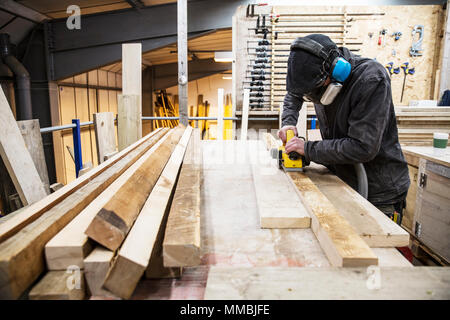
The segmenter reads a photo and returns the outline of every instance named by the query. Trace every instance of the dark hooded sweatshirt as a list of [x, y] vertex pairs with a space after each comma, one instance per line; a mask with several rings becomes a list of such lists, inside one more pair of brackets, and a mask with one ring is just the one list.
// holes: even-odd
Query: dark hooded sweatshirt
[[[398, 133], [391, 91], [390, 77], [384, 67], [374, 60], [355, 55], [346, 48], [339, 48], [343, 56], [352, 65], [352, 72], [345, 82], [341, 91], [331, 105], [325, 106], [315, 103], [315, 108], [323, 141], [308, 141], [305, 145], [305, 155], [306, 161], [312, 161], [324, 165], [353, 188], [357, 189], [357, 182], [355, 170], [353, 164], [362, 162], [367, 173], [368, 183], [368, 200], [375, 205], [393, 204], [405, 199], [410, 182], [407, 165], [398, 140]], [[282, 125], [296, 125], [299, 111], [303, 103], [300, 97], [287, 93], [284, 99], [282, 119]]]

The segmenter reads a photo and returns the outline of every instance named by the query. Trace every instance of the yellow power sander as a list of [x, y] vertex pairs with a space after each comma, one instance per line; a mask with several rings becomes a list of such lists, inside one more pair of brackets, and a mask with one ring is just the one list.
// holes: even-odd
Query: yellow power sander
[[[279, 169], [283, 169], [287, 172], [295, 172], [302, 171], [305, 165], [305, 161], [304, 157], [297, 153], [293, 151], [288, 154], [285, 151], [285, 144], [284, 144], [278, 148], [279, 149], [275, 148], [271, 149], [271, 154], [273, 158], [278, 160]], [[286, 133], [286, 143], [295, 136], [294, 130], [289, 129]], [[303, 136], [298, 138], [300, 138], [304, 140]]]

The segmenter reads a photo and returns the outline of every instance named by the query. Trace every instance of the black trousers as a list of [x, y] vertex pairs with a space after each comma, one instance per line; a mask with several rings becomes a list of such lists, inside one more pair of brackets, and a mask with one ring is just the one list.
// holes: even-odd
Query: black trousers
[[400, 201], [397, 202], [392, 204], [388, 204], [376, 205], [377, 208], [390, 218], [392, 219], [393, 218], [394, 212], [396, 212], [402, 216], [403, 216], [403, 212], [406, 207], [406, 200], [407, 192], [406, 192]]

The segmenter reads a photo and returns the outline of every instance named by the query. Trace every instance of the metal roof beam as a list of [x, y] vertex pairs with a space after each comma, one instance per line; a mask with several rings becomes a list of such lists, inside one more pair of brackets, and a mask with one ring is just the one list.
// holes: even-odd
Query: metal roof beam
[[[121, 60], [121, 43], [138, 42], [142, 43], [143, 52], [154, 50], [177, 42], [177, 3], [148, 7], [139, 10], [131, 9], [81, 16], [81, 30], [69, 30], [66, 25], [66, 19], [57, 19], [46, 22], [46, 37], [48, 52], [48, 72], [50, 80], [58, 80], [110, 64]], [[250, 1], [236, 0], [200, 0], [188, 3], [188, 38], [197, 37], [217, 29], [231, 28], [231, 19], [237, 7]]]
[[30, 21], [35, 23], [39, 23], [47, 19], [49, 19], [49, 17], [20, 4], [12, 0], [1, 0], [0, 3], [0, 10], [2, 10], [19, 17]]
[[[229, 63], [217, 63], [212, 59], [201, 59], [197, 60], [192, 60], [188, 62], [188, 78], [190, 82], [201, 78], [231, 70], [233, 64]], [[154, 79], [153, 90], [159, 90], [168, 88], [178, 84], [178, 63], [169, 63], [171, 64], [156, 65], [152, 66]]]

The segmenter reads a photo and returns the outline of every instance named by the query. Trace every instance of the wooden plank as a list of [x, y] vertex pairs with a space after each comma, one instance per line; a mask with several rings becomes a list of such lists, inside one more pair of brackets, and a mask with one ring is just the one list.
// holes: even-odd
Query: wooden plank
[[379, 260], [379, 264], [377, 264], [381, 267], [415, 267], [395, 248], [372, 248], [373, 252], [377, 255]]
[[79, 178], [53, 193], [40, 201], [33, 204], [27, 207], [19, 214], [14, 216], [14, 218], [9, 219], [7, 223], [0, 223], [0, 243], [16, 233], [25, 226], [40, 217], [44, 212], [62, 201], [67, 197], [80, 188], [86, 185], [89, 181], [93, 179], [124, 157], [130, 152], [138, 147], [142, 143], [158, 133], [162, 129], [158, 129], [145, 137], [141, 140], [132, 145], [107, 161], [98, 166], [82, 177]]
[[101, 163], [105, 161], [105, 156], [111, 153], [116, 151], [115, 130], [114, 120], [115, 116], [112, 112], [107, 112], [103, 113], [94, 113], [93, 118], [97, 149], [98, 163]]
[[[305, 173], [323, 194], [333, 206], [337, 209], [339, 214], [354, 228], [362, 239], [371, 247], [399, 247], [408, 245], [409, 241], [409, 234], [389, 219], [381, 212], [335, 175], [331, 174], [325, 167], [313, 163], [305, 169]], [[281, 142], [269, 133], [265, 136], [266, 149], [278, 147]]]
[[309, 210], [311, 218], [311, 227], [332, 266], [351, 267], [378, 265], [378, 259], [371, 249], [359, 236], [352, 226], [340, 215], [338, 211], [327, 198], [320, 191], [305, 173], [297, 172], [289, 172], [288, 175], [296, 187], [298, 191], [303, 203]]
[[[59, 86], [60, 112], [60, 118], [61, 124], [70, 124], [72, 120], [77, 118], [76, 111], [75, 88], [66, 86]], [[65, 179], [64, 183], [66, 184], [76, 179], [76, 173], [74, 161], [67, 149], [69, 146], [73, 151], [73, 141], [72, 130], [62, 130], [63, 155], [65, 173]], [[73, 82], [73, 79], [70, 81]]]
[[242, 110], [241, 131], [241, 135], [240, 140], [247, 140], [248, 119], [249, 105], [249, 96], [250, 92], [249, 89], [244, 89], [244, 93]]
[[[337, 210], [340, 215], [354, 228], [362, 239], [371, 247], [396, 247], [407, 246], [409, 242], [409, 234], [396, 224], [389, 219], [380, 211], [349, 186], [336, 176], [330, 173], [328, 169], [312, 162], [305, 170], [305, 174], [316, 185], [319, 190]], [[275, 139], [269, 132], [265, 137], [266, 148], [268, 149], [279, 146], [281, 142], [279, 139]]]
[[300, 137], [302, 137], [306, 139], [307, 135], [307, 108], [305, 104], [304, 106], [302, 106], [299, 112], [299, 115], [298, 120], [296, 126], [299, 138]]
[[45, 245], [45, 254], [48, 270], [64, 270], [71, 265], [75, 265], [83, 269], [83, 260], [89, 253], [92, 249], [92, 242], [88, 241], [88, 237], [84, 233], [96, 215], [115, 195], [142, 165], [146, 161], [155, 153], [159, 146], [167, 140], [168, 136], [166, 135], [155, 142], [151, 148], [144, 153], [140, 151], [148, 146], [144, 145], [129, 155], [130, 161], [134, 162], [124, 173], [109, 186], [63, 229]]
[[142, 135], [140, 97], [139, 95], [124, 95], [118, 95], [118, 145], [119, 151], [122, 150], [134, 142], [140, 139], [141, 135]]
[[88, 237], [111, 250], [115, 250], [119, 248], [129, 231], [152, 189], [165, 165], [183, 133], [184, 128], [180, 126], [170, 132], [170, 138], [166, 140], [164, 144], [160, 145], [158, 148], [127, 181], [115, 194], [113, 198], [99, 211], [88, 227], [85, 232]]
[[[86, 122], [91, 120], [90, 117], [88, 89], [84, 88], [75, 88], [75, 103], [76, 117], [82, 122]], [[81, 140], [83, 165], [89, 162], [93, 163], [92, 154], [92, 148], [90, 130], [90, 126], [86, 126], [81, 128], [80, 136]], [[86, 83], [86, 74], [83, 74], [78, 81]], [[75, 76], [75, 78], [75, 83], [77, 80]]]
[[[53, 146], [56, 176], [57, 182], [60, 183], [65, 183], [65, 172], [64, 153], [64, 149], [62, 135], [62, 131], [52, 131]], [[51, 119], [51, 125], [54, 126], [61, 125], [61, 115], [59, 95], [59, 89], [57, 83], [52, 81], [48, 83], [49, 96], [49, 100]]]
[[91, 162], [86, 163], [88, 164], [85, 163], [83, 168], [79, 171], [79, 177], [80, 177], [86, 174], [91, 171], [93, 167]]
[[369, 273], [366, 268], [334, 268], [330, 267], [318, 268], [272, 267], [260, 267], [244, 268], [211, 266], [205, 293], [205, 300], [235, 300], [239, 299], [252, 300], [276, 300], [280, 299], [309, 300], [361, 300], [370, 299], [385, 300], [387, 296], [391, 299], [428, 299], [450, 299], [450, 284], [448, 280], [450, 276], [450, 268], [434, 267], [382, 267]]
[[163, 260], [165, 267], [182, 267], [199, 265], [201, 261], [200, 240], [200, 216], [201, 212], [200, 197], [202, 182], [201, 174], [202, 166], [200, 161], [191, 161], [191, 156], [200, 148], [199, 143], [199, 130], [195, 130], [188, 146], [183, 163], [170, 209], [163, 243]]
[[26, 147], [25, 143], [5, 95], [2, 89], [0, 92], [0, 154], [15, 187], [24, 206], [39, 201], [47, 195], [43, 184], [37, 171], [32, 158]]
[[360, 195], [353, 189], [336, 176], [332, 174], [325, 168], [319, 165], [313, 163], [306, 169], [305, 173], [309, 178], [337, 210], [340, 215], [351, 225], [362, 239], [371, 247], [400, 247], [409, 245], [409, 234], [405, 230], [388, 218], [378, 209]]
[[44, 186], [46, 193], [48, 194], [50, 193], [48, 173], [45, 158], [42, 140], [42, 136], [40, 130], [39, 120], [36, 119], [32, 120], [26, 120], [17, 122], [26, 146], [30, 154], [34, 164]]
[[103, 284], [105, 280], [107, 273], [110, 268], [112, 260], [114, 256], [114, 252], [100, 246], [97, 246], [84, 260], [84, 272], [86, 283], [87, 288], [89, 293], [93, 296], [111, 297], [115, 297], [112, 293], [106, 290], [102, 289]]
[[60, 189], [64, 187], [65, 186], [60, 183], [55, 183], [51, 185], [50, 184], [50, 188], [49, 186], [51, 192], [53, 193]]
[[[280, 170], [276, 159], [271, 159], [268, 157], [263, 157], [256, 163], [251, 163], [256, 198], [260, 219], [260, 228], [309, 228], [311, 225], [311, 218], [308, 213], [297, 194], [294, 187], [288, 180], [284, 171]], [[262, 141], [250, 141], [257, 144], [256, 148], [258, 154], [266, 154]]]
[[[33, 288], [29, 294], [29, 300], [83, 300], [85, 297], [85, 282], [83, 272], [84, 271], [78, 270], [71, 273], [66, 271], [49, 271]], [[69, 287], [68, 284], [73, 285], [73, 287]]]
[[[94, 178], [90, 179], [90, 182], [66, 197], [65, 199], [54, 206], [14, 235], [3, 242], [0, 248], [0, 298], [17, 298], [34, 282], [43, 271], [45, 267], [44, 256], [44, 245], [65, 226], [83, 209], [126, 170], [132, 165], [127, 157], [123, 157], [100, 174]], [[161, 135], [164, 131], [160, 131], [153, 138], [157, 135]]]
[[109, 153], [104, 156], [105, 161], [109, 159], [118, 153], [118, 151], [114, 151], [114, 152]]
[[424, 184], [418, 185], [413, 226], [413, 230], [416, 237], [424, 244], [433, 251], [434, 254], [438, 255], [448, 262], [450, 262], [450, 230], [448, 227], [450, 223], [450, 168], [430, 161], [425, 159], [420, 159], [418, 174], [419, 177], [426, 176], [426, 180]]
[[[142, 113], [142, 47], [141, 43], [128, 43], [122, 45], [122, 95], [133, 95], [137, 97], [131, 99], [137, 99], [131, 105], [125, 104], [125, 108], [132, 108], [132, 110], [120, 110], [120, 95], [119, 98], [119, 108], [118, 113], [120, 118], [122, 113], [128, 114], [134, 120], [135, 127], [129, 127], [137, 133], [137, 140], [142, 136], [142, 119], [141, 121]], [[122, 150], [123, 146], [127, 143], [127, 138], [123, 143], [122, 141], [121, 134], [128, 134], [125, 132], [119, 130], [119, 150]]]
[[154, 246], [157, 237], [165, 215], [170, 206], [169, 203], [186, 149], [192, 133], [192, 129], [189, 125], [179, 141], [152, 191], [122, 246], [119, 251], [118, 255], [114, 260], [113, 265], [107, 275], [104, 285], [105, 288], [124, 299], [130, 298], [135, 289], [138, 282], [144, 273], [148, 265]]
[[417, 192], [418, 176], [418, 168], [408, 164], [408, 170], [410, 181], [410, 185], [407, 196], [406, 201], [406, 207], [404, 211], [404, 214], [402, 218], [402, 227], [406, 228], [411, 233], [413, 229], [413, 222], [415, 219], [414, 217], [416, 201]]

